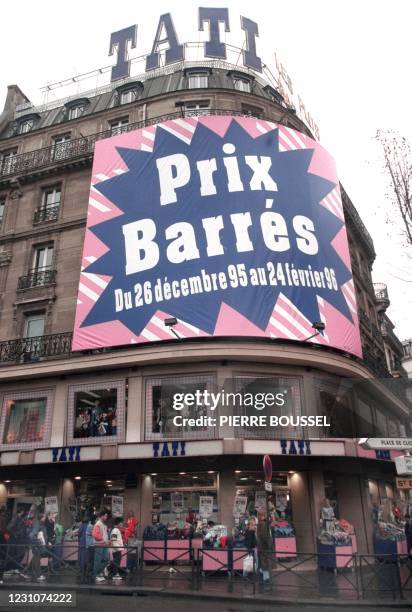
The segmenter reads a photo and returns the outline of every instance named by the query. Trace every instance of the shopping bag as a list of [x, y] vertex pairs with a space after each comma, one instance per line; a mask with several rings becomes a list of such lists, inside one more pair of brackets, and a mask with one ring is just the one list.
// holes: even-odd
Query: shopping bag
[[253, 572], [254, 568], [254, 560], [252, 555], [247, 555], [243, 560], [243, 572], [244, 574]]

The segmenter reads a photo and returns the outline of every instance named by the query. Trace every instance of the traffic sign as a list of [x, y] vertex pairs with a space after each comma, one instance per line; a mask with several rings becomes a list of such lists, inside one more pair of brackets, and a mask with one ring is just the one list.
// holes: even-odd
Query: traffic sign
[[272, 481], [272, 463], [270, 458], [269, 455], [264, 455], [263, 460], [263, 468], [265, 479], [268, 483]]
[[359, 441], [359, 445], [366, 449], [377, 450], [405, 450], [412, 449], [412, 438], [361, 438]]
[[400, 475], [412, 475], [412, 456], [406, 455], [402, 456], [400, 456], [395, 458], [395, 462], [397, 474]]

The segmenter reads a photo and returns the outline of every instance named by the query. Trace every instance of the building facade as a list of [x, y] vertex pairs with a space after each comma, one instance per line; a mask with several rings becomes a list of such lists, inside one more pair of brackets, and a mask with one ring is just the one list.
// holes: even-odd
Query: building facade
[[[213, 496], [213, 519], [232, 527], [234, 495], [242, 493], [251, 499], [263, 486], [262, 455], [272, 455], [274, 491], [286, 494], [287, 513], [295, 525], [299, 551], [313, 551], [323, 498], [332, 500], [337, 514], [355, 525], [360, 553], [372, 552], [372, 506], [389, 498], [407, 502], [406, 494], [395, 489], [394, 451], [363, 450], [357, 443], [358, 437], [394, 437], [408, 434], [410, 411], [401, 385], [393, 384], [396, 368], [386, 365], [389, 349], [382, 338], [381, 299], [375, 292], [370, 273], [375, 255], [373, 242], [348, 195], [342, 191], [364, 356], [361, 360], [344, 352], [297, 341], [229, 338], [177, 339], [134, 346], [72, 352], [71, 347], [95, 142], [111, 136], [174, 118], [209, 115], [242, 115], [273, 121], [312, 137], [312, 133], [271, 85], [251, 71], [212, 61], [176, 65], [175, 70], [148, 72], [144, 81], [126, 79], [99, 92], [35, 108], [17, 86], [10, 86], [0, 121], [0, 388], [2, 407], [0, 427], [0, 499], [13, 513], [19, 504], [43, 503], [45, 497], [56, 495], [64, 525], [68, 528], [84, 506], [110, 504], [112, 496], [122, 496], [125, 510], [133, 509], [142, 528], [156, 519], [166, 523], [174, 519], [171, 494], [182, 491], [185, 510], [198, 507], [200, 494]], [[227, 388], [235, 391], [262, 387], [287, 389], [290, 395], [287, 414], [322, 415], [331, 419], [333, 428], [292, 428], [280, 434], [272, 428], [195, 426], [187, 429], [174, 427], [170, 399], [172, 392]], [[85, 405], [92, 420], [94, 410], [104, 411], [104, 421], [85, 423]]]

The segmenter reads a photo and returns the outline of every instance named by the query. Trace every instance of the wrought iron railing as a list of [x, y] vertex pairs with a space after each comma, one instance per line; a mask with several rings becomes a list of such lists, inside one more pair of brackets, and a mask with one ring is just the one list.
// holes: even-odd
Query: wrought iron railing
[[[53, 144], [51, 146], [16, 155], [0, 168], [0, 178], [7, 178], [15, 175], [33, 172], [49, 166], [82, 158], [87, 158], [93, 155], [95, 143], [100, 140], [113, 136], [113, 127], [107, 130], [77, 139], [70, 140], [60, 145]], [[208, 109], [186, 110], [182, 106], [182, 110], [122, 126], [121, 132], [127, 132], [146, 127], [165, 121], [185, 117], [212, 115], [220, 115], [250, 116], [250, 114], [239, 110], [219, 109]], [[274, 118], [265, 118], [269, 120]]]
[[34, 214], [33, 221], [34, 224], [38, 224], [50, 222], [58, 220], [60, 206], [56, 205], [54, 206], [44, 207], [36, 210]]
[[21, 276], [18, 280], [18, 290], [22, 290], [54, 284], [55, 282], [57, 271], [50, 269], [32, 269], [27, 275]]
[[72, 332], [65, 332], [65, 333], [16, 339], [0, 342], [0, 362], [22, 362], [20, 363], [35, 361], [45, 358], [64, 356], [68, 356], [71, 352]]
[[359, 317], [361, 324], [363, 324], [370, 332], [371, 328], [371, 322], [365, 311], [361, 309], [359, 309]]

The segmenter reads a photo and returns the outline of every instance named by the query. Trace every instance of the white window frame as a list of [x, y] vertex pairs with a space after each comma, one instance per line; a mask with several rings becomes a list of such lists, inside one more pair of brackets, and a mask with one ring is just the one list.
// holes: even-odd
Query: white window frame
[[129, 125], [129, 119], [125, 117], [116, 120], [116, 119], [110, 122], [110, 127], [111, 135], [114, 136], [122, 133], [126, 130], [123, 129], [124, 127]]
[[[35, 247], [33, 255], [33, 261], [32, 270], [38, 272], [52, 269], [53, 262], [54, 256], [54, 243], [44, 245]], [[49, 264], [45, 263], [49, 260], [49, 253], [51, 250], [51, 256]], [[41, 251], [45, 251], [43, 255], [39, 255]], [[38, 265], [40, 264], [46, 264], [44, 265]]]
[[196, 116], [209, 115], [210, 106], [209, 102], [188, 102], [184, 104], [184, 110], [185, 116], [192, 116], [190, 115]]
[[[24, 327], [24, 332], [23, 337], [26, 338], [30, 338], [39, 337], [44, 335], [45, 322], [46, 318], [45, 317], [45, 313], [40, 313], [36, 315], [34, 314], [25, 316]], [[29, 335], [29, 326], [31, 321], [36, 321], [38, 320], [42, 320], [43, 324], [43, 332], [40, 334], [33, 335]]]
[[251, 93], [251, 83], [249, 79], [237, 77], [233, 77], [234, 88], [238, 91], [247, 93]]
[[68, 144], [71, 140], [71, 134], [64, 134], [62, 135], [58, 135], [53, 138], [52, 151], [52, 156], [54, 160], [64, 159], [69, 156], [70, 150], [70, 145]]
[[0, 197], [0, 228], [4, 220], [4, 216], [6, 203], [6, 198], [4, 197]]
[[[61, 202], [61, 187], [59, 186], [52, 187], [43, 189], [42, 195], [41, 210], [46, 210], [50, 208], [54, 208], [56, 206], [60, 206]], [[48, 202], [48, 195], [52, 195], [53, 197], [51, 202]]]
[[209, 75], [203, 72], [198, 73], [188, 73], [188, 89], [202, 89], [208, 87]]
[[34, 119], [28, 119], [20, 122], [18, 126], [18, 133], [22, 135], [23, 134], [25, 134], [29, 132], [33, 129], [34, 125]]
[[1, 154], [1, 161], [0, 165], [2, 171], [6, 170], [6, 172], [10, 172], [14, 169], [12, 168], [14, 159], [17, 155], [17, 149], [13, 149], [13, 150], [6, 151]]
[[68, 117], [69, 120], [74, 120], [80, 118], [83, 114], [85, 109], [85, 105], [83, 104], [79, 104], [69, 108]]
[[120, 92], [120, 105], [125, 105], [136, 101], [138, 96], [138, 92], [136, 88], [131, 88]]

